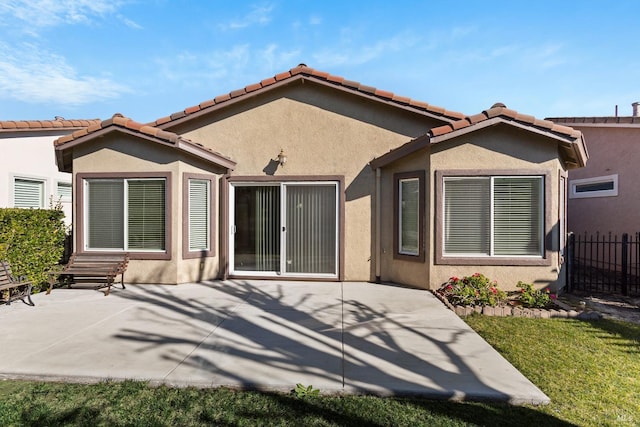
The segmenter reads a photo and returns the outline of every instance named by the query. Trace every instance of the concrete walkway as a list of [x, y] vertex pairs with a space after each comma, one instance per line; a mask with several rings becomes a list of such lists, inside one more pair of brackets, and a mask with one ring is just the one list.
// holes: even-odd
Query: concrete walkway
[[107, 298], [99, 290], [57, 289], [50, 295], [34, 295], [35, 308], [16, 301], [9, 306], [0, 306], [0, 378], [23, 378], [80, 382], [92, 382], [107, 379], [134, 379], [179, 386], [227, 386], [289, 391], [299, 382], [327, 393], [417, 394], [433, 398], [506, 401], [516, 404], [544, 404], [550, 400], [545, 395], [428, 291], [358, 282], [334, 283], [236, 280], [174, 286], [132, 285], [125, 290], [115, 288]]

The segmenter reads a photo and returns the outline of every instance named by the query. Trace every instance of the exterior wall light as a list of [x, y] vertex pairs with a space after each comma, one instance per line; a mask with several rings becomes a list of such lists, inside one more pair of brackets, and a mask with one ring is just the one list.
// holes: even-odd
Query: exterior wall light
[[284, 152], [282, 148], [280, 151], [280, 152], [277, 157], [277, 160], [280, 166], [284, 166], [287, 161], [287, 156]]

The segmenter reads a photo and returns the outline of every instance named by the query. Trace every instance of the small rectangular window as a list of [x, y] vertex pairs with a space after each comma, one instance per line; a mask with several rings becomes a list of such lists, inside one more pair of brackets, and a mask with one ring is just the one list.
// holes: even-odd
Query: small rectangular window
[[416, 171], [394, 174], [394, 258], [409, 261], [424, 262], [425, 258], [424, 245], [424, 230], [425, 180], [425, 171]]
[[581, 198], [604, 197], [612, 197], [618, 195], [618, 174], [613, 175], [589, 178], [572, 180], [570, 182], [570, 198]]
[[210, 180], [194, 179], [189, 179], [189, 211], [188, 215], [189, 225], [189, 251], [206, 251], [210, 249], [210, 185]]
[[57, 185], [57, 196], [60, 200], [65, 201], [71, 201], [72, 197], [72, 185], [71, 183], [63, 182], [58, 182]]
[[23, 178], [14, 178], [14, 207], [19, 208], [44, 208], [44, 204], [45, 182], [42, 180]]

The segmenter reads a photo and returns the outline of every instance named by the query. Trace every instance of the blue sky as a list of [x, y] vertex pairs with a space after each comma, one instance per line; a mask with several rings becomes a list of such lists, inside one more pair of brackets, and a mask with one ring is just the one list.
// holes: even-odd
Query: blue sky
[[475, 114], [499, 101], [518, 111], [540, 117], [613, 115], [617, 104], [621, 115], [631, 115], [631, 102], [640, 101], [640, 3], [636, 0], [592, 1], [587, 0], [471, 1], [294, 1], [237, 2], [210, 0], [0, 0], [0, 120], [26, 120], [64, 118], [110, 118], [116, 111], [145, 123], [285, 71], [300, 63], [362, 83], [467, 114]]

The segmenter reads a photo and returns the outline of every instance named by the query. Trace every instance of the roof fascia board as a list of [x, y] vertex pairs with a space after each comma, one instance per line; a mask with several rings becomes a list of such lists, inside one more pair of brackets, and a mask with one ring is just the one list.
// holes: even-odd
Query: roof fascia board
[[175, 146], [178, 149], [184, 152], [192, 155], [209, 161], [229, 170], [234, 170], [236, 166], [236, 162], [230, 159], [225, 158], [217, 154], [206, 149], [200, 147], [192, 143], [187, 142], [183, 140], [178, 140]]
[[586, 123], [574, 122], [552, 121], [555, 123], [564, 125], [576, 128], [588, 127], [593, 128], [611, 127], [614, 128], [640, 128], [640, 123]]

